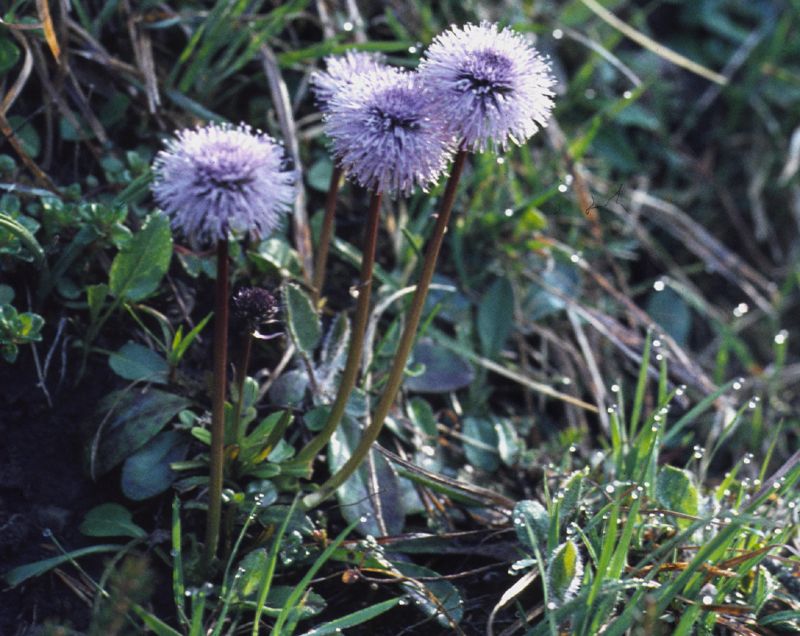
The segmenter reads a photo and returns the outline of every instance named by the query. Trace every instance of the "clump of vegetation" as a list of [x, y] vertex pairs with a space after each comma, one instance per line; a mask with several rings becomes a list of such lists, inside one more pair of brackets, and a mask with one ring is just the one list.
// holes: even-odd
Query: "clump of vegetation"
[[[18, 441], [25, 425], [58, 450], [85, 472], [60, 508], [26, 490], [0, 526], [8, 602], [23, 613], [0, 619], [53, 633], [117, 634], [470, 633], [495, 634], [792, 633], [800, 629], [796, 354], [790, 332], [797, 301], [796, 224], [800, 148], [789, 115], [800, 97], [797, 16], [742, 2], [640, 5], [628, 2], [510, 3], [502, 9], [415, 3], [362, 15], [354, 2], [333, 10], [303, 0], [99, 6], [82, 0], [66, 5], [16, 0], [0, 22], [1, 128], [7, 145], [0, 159], [0, 347], [9, 417], [0, 427], [16, 469], [45, 483], [58, 473]], [[0, 474], [0, 492], [16, 493], [12, 472]], [[52, 586], [81, 606], [53, 603]]]

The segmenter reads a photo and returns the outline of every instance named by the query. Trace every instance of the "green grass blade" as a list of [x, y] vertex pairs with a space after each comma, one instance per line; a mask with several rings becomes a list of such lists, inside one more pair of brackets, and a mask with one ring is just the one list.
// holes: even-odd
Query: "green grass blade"
[[325, 636], [341, 634], [342, 630], [362, 624], [390, 610], [402, 602], [402, 598], [394, 598], [381, 602], [339, 618], [328, 622], [305, 633], [303, 636]]
[[284, 636], [282, 629], [284, 625], [289, 618], [291, 612], [300, 601], [312, 579], [323, 565], [327, 562], [334, 552], [361, 520], [356, 519], [347, 526], [327, 547], [314, 562], [301, 580], [296, 586], [287, 600], [278, 617], [272, 631], [273, 636]]

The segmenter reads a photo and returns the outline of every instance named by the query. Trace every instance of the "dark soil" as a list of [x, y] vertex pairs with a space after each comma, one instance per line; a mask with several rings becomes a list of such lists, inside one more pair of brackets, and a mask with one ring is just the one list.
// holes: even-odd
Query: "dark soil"
[[[58, 555], [56, 547], [46, 535], [48, 529], [63, 547], [71, 550], [89, 543], [76, 530], [86, 511], [104, 500], [104, 485], [92, 483], [83, 470], [80, 424], [92, 413], [93, 406], [106, 387], [103, 378], [109, 375], [102, 369], [89, 369], [86, 378], [78, 388], [66, 386], [56, 393], [50, 385], [53, 407], [49, 406], [43, 392], [37, 386], [38, 380], [30, 349], [25, 347], [14, 365], [0, 364], [0, 522], [0, 575], [13, 567]], [[23, 635], [33, 625], [51, 621], [80, 629], [88, 624], [89, 607], [56, 576], [50, 574], [27, 582], [12, 590], [0, 590], [0, 636]]]

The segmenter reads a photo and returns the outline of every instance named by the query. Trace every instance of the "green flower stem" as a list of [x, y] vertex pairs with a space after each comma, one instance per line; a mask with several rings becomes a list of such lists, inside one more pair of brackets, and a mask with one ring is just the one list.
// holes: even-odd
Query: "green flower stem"
[[364, 432], [358, 446], [344, 465], [322, 485], [318, 491], [310, 494], [303, 499], [303, 507], [307, 510], [315, 507], [330, 496], [343, 483], [352, 475], [366, 457], [372, 445], [378, 436], [403, 380], [406, 362], [415, 339], [425, 302], [454, 202], [458, 182], [462, 173], [466, 157], [466, 150], [460, 150], [456, 156], [452, 171], [448, 180], [441, 206], [431, 238], [428, 245], [422, 270], [411, 304], [404, 329], [383, 392], [371, 422]]
[[320, 299], [325, 279], [327, 259], [333, 231], [333, 223], [335, 214], [337, 198], [344, 171], [337, 164], [333, 169], [326, 198], [323, 221], [315, 259], [312, 286], [313, 297], [315, 306], [319, 306]]
[[251, 352], [253, 336], [250, 330], [246, 329], [242, 335], [241, 352], [238, 366], [236, 370], [236, 379], [238, 391], [233, 420], [233, 425], [234, 429], [232, 438], [236, 444], [241, 445], [244, 432], [241, 428], [241, 415], [243, 407], [245, 385]]
[[293, 463], [310, 463], [321, 449], [325, 446], [332, 436], [342, 418], [349, 398], [356, 383], [362, 355], [363, 344], [369, 316], [372, 278], [380, 216], [381, 193], [375, 192], [372, 197], [368, 218], [368, 224], [363, 247], [360, 279], [357, 304], [346, 363], [335, 400], [324, 428], [302, 449]]
[[219, 539], [220, 530], [224, 458], [224, 411], [226, 392], [228, 316], [229, 289], [228, 258], [228, 240], [220, 240], [217, 244], [217, 265], [215, 298], [213, 380], [209, 494], [204, 561], [204, 571], [209, 572], [212, 561], [216, 556]]

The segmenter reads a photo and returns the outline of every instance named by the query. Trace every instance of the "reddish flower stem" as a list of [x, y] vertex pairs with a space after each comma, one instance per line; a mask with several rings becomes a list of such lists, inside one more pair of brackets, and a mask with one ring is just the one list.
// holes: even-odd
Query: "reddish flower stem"
[[364, 240], [357, 305], [353, 323], [347, 359], [335, 400], [324, 428], [300, 451], [295, 462], [309, 464], [330, 439], [342, 418], [349, 398], [356, 383], [362, 355], [363, 343], [369, 316], [372, 279], [380, 216], [381, 193], [373, 193], [368, 216], [368, 223]]
[[221, 498], [223, 482], [224, 454], [224, 411], [226, 391], [229, 284], [228, 259], [228, 240], [219, 240], [217, 244], [217, 269], [215, 295], [214, 340], [211, 440], [210, 459], [209, 493], [204, 560], [204, 570], [208, 573], [216, 554], [219, 541], [221, 513]]
[[457, 154], [445, 191], [432, 236], [429, 241], [422, 270], [406, 319], [404, 330], [401, 336], [385, 386], [371, 422], [365, 430], [357, 447], [343, 466], [322, 485], [318, 491], [303, 498], [303, 506], [306, 510], [315, 507], [332, 495], [334, 491], [352, 475], [366, 457], [372, 445], [378, 436], [403, 380], [406, 363], [416, 336], [428, 290], [431, 282], [454, 202], [458, 183], [462, 174], [467, 152], [462, 149]]

